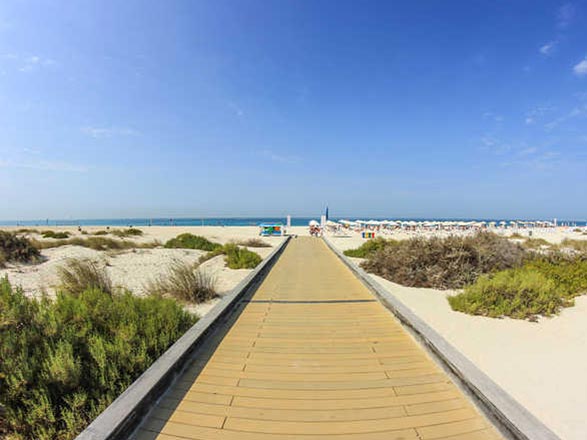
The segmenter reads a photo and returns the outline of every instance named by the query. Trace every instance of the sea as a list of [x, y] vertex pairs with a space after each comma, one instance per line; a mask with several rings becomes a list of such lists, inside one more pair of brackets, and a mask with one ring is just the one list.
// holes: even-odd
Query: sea
[[[0, 226], [17, 226], [28, 227], [35, 226], [39, 227], [44, 226], [117, 226], [121, 227], [140, 226], [256, 226], [262, 223], [277, 223], [286, 224], [286, 217], [206, 217], [202, 218], [117, 218], [95, 219], [60, 219], [14, 220], [0, 221]], [[359, 219], [368, 220], [429, 221], [493, 221], [497, 222], [515, 220], [547, 220], [551, 221], [554, 219], [524, 219], [490, 218], [486, 219], [472, 218], [403, 218], [392, 217], [384, 218], [378, 217], [358, 216], [356, 217], [343, 217], [348, 220], [355, 220]], [[291, 217], [291, 226], [307, 226], [310, 220], [320, 220], [319, 216], [314, 217]], [[558, 219], [558, 225], [579, 226], [587, 226], [587, 220], [572, 220]], [[336, 221], [343, 218], [330, 217], [330, 219]]]

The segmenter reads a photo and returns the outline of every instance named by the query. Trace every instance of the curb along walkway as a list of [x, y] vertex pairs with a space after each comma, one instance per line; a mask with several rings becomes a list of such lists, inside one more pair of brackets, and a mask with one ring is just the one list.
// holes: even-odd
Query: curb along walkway
[[272, 440], [364, 439], [369, 440], [418, 439], [485, 440], [502, 438], [498, 433], [388, 311], [319, 238], [300, 237], [292, 240], [253, 297], [241, 304], [240, 314], [233, 325], [219, 341], [212, 341], [163, 397], [136, 434], [135, 440], [215, 439]]

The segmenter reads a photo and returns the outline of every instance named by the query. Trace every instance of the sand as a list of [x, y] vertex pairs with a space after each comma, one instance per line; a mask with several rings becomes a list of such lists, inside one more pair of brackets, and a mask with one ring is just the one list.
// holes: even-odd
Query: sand
[[[13, 285], [22, 287], [27, 295], [37, 297], [44, 293], [54, 297], [59, 285], [58, 269], [70, 259], [88, 258], [103, 263], [115, 286], [126, 289], [139, 296], [146, 294], [145, 287], [148, 282], [166, 274], [174, 261], [181, 261], [190, 264], [196, 264], [205, 251], [182, 249], [167, 249], [160, 247], [149, 249], [133, 249], [121, 251], [98, 251], [83, 247], [69, 245], [42, 250], [43, 262], [39, 264], [9, 264], [7, 268], [0, 270], [0, 277], [6, 276]], [[163, 243], [169, 239], [186, 232], [204, 236], [209, 239], [222, 244], [252, 238], [258, 238], [258, 227], [142, 227], [143, 236], [125, 239], [141, 243], [156, 241]], [[223, 256], [218, 256], [207, 261], [201, 265], [201, 270], [215, 278], [215, 287], [219, 295], [224, 295], [232, 289], [253, 270], [247, 269], [232, 270], [226, 267]], [[93, 233], [106, 227], [84, 227], [83, 230], [89, 235], [83, 235], [74, 227], [39, 228], [39, 230], [68, 231], [75, 237], [89, 237]], [[262, 239], [272, 247], [258, 248], [249, 248], [264, 258], [271, 252], [272, 248], [282, 241], [283, 237], [269, 237]], [[216, 299], [206, 303], [186, 306], [188, 309], [203, 317], [220, 299]], [[298, 230], [294, 227], [291, 233], [304, 233], [305, 228]], [[43, 240], [38, 234], [31, 234], [36, 239]], [[14, 230], [19, 228], [1, 228], [5, 230]], [[110, 235], [105, 237], [117, 238]]]
[[[374, 275], [370, 275], [452, 344], [505, 390], [562, 438], [572, 440], [584, 440], [587, 432], [587, 419], [584, 414], [587, 404], [587, 296], [577, 297], [575, 306], [563, 310], [560, 315], [552, 318], [542, 318], [536, 323], [510, 319], [497, 319], [474, 316], [452, 311], [445, 297], [456, 292], [421, 288], [410, 288], [396, 284]], [[331, 239], [342, 250], [359, 246], [363, 240], [357, 237]], [[583, 239], [579, 234], [559, 231], [541, 236], [555, 243], [565, 238]], [[362, 259], [352, 259], [356, 264]]]
[[[587, 420], [584, 416], [587, 398], [587, 297], [578, 297], [575, 306], [563, 310], [559, 317], [540, 319], [537, 323], [508, 319], [495, 319], [471, 316], [450, 310], [446, 296], [455, 292], [403, 287], [375, 276], [380, 283], [430, 325], [523, 405], [563, 438], [573, 440], [584, 439], [587, 431]], [[53, 294], [58, 283], [57, 268], [69, 258], [94, 258], [108, 263], [108, 271], [116, 285], [129, 289], [138, 296], [144, 294], [144, 284], [150, 280], [165, 273], [172, 262], [177, 259], [190, 263], [198, 260], [203, 251], [164, 248], [140, 249], [121, 252], [101, 252], [76, 246], [66, 246], [42, 251], [46, 261], [37, 265], [18, 265], [0, 270], [0, 277], [7, 275], [12, 283], [22, 286], [28, 295], [37, 295], [43, 291]], [[163, 242], [183, 232], [191, 232], [221, 243], [258, 237], [257, 227], [141, 227], [146, 235], [134, 241], [146, 242], [156, 240]], [[231, 270], [226, 267], [223, 257], [219, 256], [204, 263], [202, 269], [215, 276], [219, 293], [227, 293], [245, 277], [251, 270]], [[565, 238], [583, 239], [587, 237], [564, 227], [554, 230], [533, 232], [533, 237], [542, 238], [557, 244]], [[330, 237], [334, 244], [342, 250], [356, 247], [365, 242], [358, 233], [351, 233], [349, 237]], [[218, 300], [189, 307], [200, 315], [206, 314]], [[288, 232], [307, 236], [307, 227], [294, 227]], [[274, 247], [281, 241], [281, 236], [263, 239]], [[407, 238], [415, 234], [402, 232], [389, 236], [398, 239]], [[271, 252], [271, 248], [254, 248], [264, 258]], [[58, 227], [51, 230], [66, 230], [79, 234], [76, 227]], [[104, 229], [103, 227], [85, 227], [88, 232]], [[428, 237], [434, 233], [420, 233]]]

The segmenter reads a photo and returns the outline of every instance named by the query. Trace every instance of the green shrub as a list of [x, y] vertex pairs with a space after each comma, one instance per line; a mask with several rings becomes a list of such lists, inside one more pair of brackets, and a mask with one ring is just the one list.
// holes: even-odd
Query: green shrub
[[355, 249], [349, 249], [344, 251], [343, 254], [349, 257], [362, 258], [366, 258], [371, 254], [389, 245], [390, 247], [398, 242], [394, 240], [386, 240], [380, 237], [368, 240], [359, 247]]
[[234, 269], [253, 269], [263, 260], [257, 253], [250, 251], [245, 248], [241, 248], [233, 244], [229, 243], [223, 247], [223, 251], [226, 256], [225, 260], [229, 268]]
[[108, 234], [108, 231], [104, 230], [100, 230], [95, 232], [91, 235], [99, 236], [103, 236]]
[[249, 238], [251, 239], [244, 240], [237, 242], [237, 244], [242, 246], [249, 247], [264, 248], [271, 247], [271, 245], [261, 239], [257, 238]]
[[112, 282], [106, 271], [105, 267], [100, 266], [96, 261], [85, 259], [71, 259], [67, 261], [66, 265], [58, 268], [58, 272], [61, 283], [61, 287], [64, 291], [74, 295], [79, 295], [83, 292], [89, 289], [97, 289], [109, 294], [113, 293]]
[[50, 230], [46, 230], [48, 231], [44, 231], [40, 234], [44, 237], [42, 238], [61, 239], [66, 239], [70, 237], [70, 233], [68, 232], [57, 232]]
[[218, 255], [225, 255], [225, 261], [228, 267], [232, 269], [254, 269], [263, 259], [256, 253], [240, 247], [233, 243], [228, 243], [223, 246], [217, 248], [200, 257], [200, 264]]
[[16, 233], [0, 231], [0, 267], [5, 262], [22, 262], [20, 263], [38, 262], [41, 256], [39, 251], [28, 238], [18, 236]]
[[224, 246], [221, 246], [212, 251], [210, 251], [203, 255], [199, 258], [199, 262], [200, 264], [213, 258], [219, 255], [224, 255], [225, 253]]
[[492, 275], [487, 275], [480, 278], [473, 285], [465, 287], [464, 292], [449, 298], [450, 305], [455, 310], [471, 314], [493, 317], [508, 316], [517, 319], [529, 319], [534, 320], [537, 315], [550, 316], [557, 313], [563, 307], [574, 305], [573, 297], [587, 292], [587, 260], [579, 259], [572, 259], [560, 255], [554, 254], [529, 260], [522, 268], [505, 270]]
[[539, 272], [526, 269], [512, 269], [499, 272], [492, 276], [486, 275], [479, 278], [475, 284], [466, 287], [463, 293], [448, 298], [450, 305], [454, 310], [476, 315], [495, 317], [507, 316], [518, 319], [532, 318], [538, 315], [548, 316], [557, 313], [559, 309], [567, 304], [568, 300], [556, 293], [556, 283]]
[[397, 283], [413, 287], [426, 287], [444, 289], [460, 288], [475, 281], [480, 275], [510, 268], [521, 266], [524, 256], [523, 247], [507, 239], [490, 233], [480, 233], [470, 237], [450, 236], [446, 238], [418, 238], [388, 243], [374, 252], [367, 254], [367, 260], [362, 263], [362, 267], [371, 272]]
[[214, 280], [211, 276], [180, 261], [174, 261], [169, 269], [167, 275], [147, 284], [147, 290], [150, 294], [163, 297], [173, 297], [180, 300], [195, 303], [207, 302], [216, 296], [216, 292], [214, 288]]
[[121, 238], [125, 238], [131, 236], [141, 236], [143, 235], [143, 231], [139, 229], [135, 228], [130, 228], [122, 230], [116, 229], [111, 231], [111, 234], [117, 236]]
[[523, 239], [528, 238], [524, 236], [517, 232], [516, 232], [512, 234], [507, 238], [516, 239]]
[[176, 238], [171, 239], [165, 243], [165, 248], [178, 248], [195, 249], [207, 251], [213, 251], [221, 247], [221, 245], [210, 241], [204, 237], [195, 235], [189, 233], [179, 234]]
[[13, 289], [5, 278], [0, 281], [0, 395], [4, 414], [0, 418], [0, 438], [48, 440], [71, 440], [119, 395], [195, 322], [196, 318], [187, 313], [173, 300], [152, 297], [140, 298], [127, 293], [120, 295], [110, 295], [93, 288], [75, 296], [67, 293], [59, 293], [54, 302], [47, 299], [37, 300], [25, 297], [21, 289]]
[[584, 257], [577, 258], [558, 253], [553, 253], [549, 255], [533, 259], [527, 262], [525, 266], [527, 268], [541, 273], [556, 283], [558, 292], [562, 295], [569, 297], [573, 297], [587, 292], [587, 259]]

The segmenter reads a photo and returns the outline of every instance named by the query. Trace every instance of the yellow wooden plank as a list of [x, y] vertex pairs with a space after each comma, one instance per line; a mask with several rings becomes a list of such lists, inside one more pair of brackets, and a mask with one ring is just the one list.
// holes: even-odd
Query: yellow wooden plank
[[241, 431], [283, 434], [320, 434], [324, 435], [347, 434], [358, 434], [388, 430], [399, 430], [421, 426], [435, 425], [447, 421], [457, 421], [468, 420], [475, 416], [474, 410], [468, 408], [448, 412], [416, 416], [394, 417], [372, 420], [324, 422], [308, 422], [300, 423], [284, 421], [275, 421], [229, 417], [225, 420], [225, 428]]

